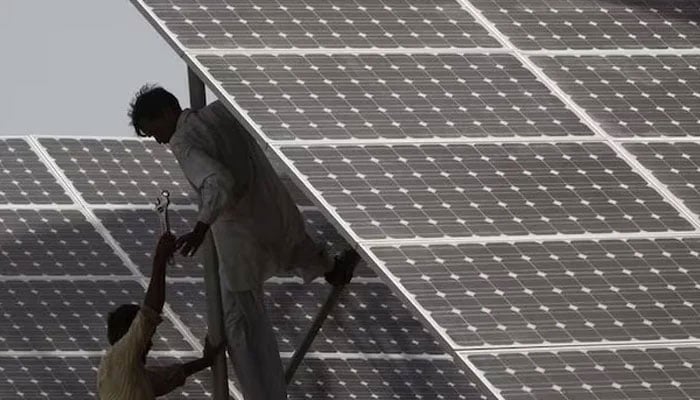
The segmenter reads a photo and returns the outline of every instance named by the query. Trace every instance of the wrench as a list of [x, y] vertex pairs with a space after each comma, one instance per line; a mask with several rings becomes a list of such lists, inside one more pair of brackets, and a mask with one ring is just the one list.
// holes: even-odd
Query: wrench
[[[156, 200], [155, 204], [155, 208], [160, 217], [161, 229], [163, 234], [170, 232], [170, 224], [169, 220], [168, 207], [170, 203], [169, 194], [168, 190], [163, 190], [160, 195]], [[173, 265], [174, 261], [172, 255], [169, 259], [169, 265]]]

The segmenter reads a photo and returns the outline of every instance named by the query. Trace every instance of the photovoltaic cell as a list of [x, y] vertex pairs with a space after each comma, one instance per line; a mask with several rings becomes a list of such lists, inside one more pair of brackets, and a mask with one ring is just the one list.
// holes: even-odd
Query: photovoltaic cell
[[586, 126], [516, 59], [510, 55], [408, 54], [311, 55], [198, 56], [208, 72], [271, 140], [296, 139], [344, 139], [451, 138], [592, 135]]
[[93, 227], [79, 211], [23, 210], [0, 210], [0, 275], [130, 275], [129, 271]]
[[662, 347], [612, 350], [602, 349], [548, 351], [533, 351], [525, 353], [507, 353], [488, 355], [464, 355], [467, 359], [475, 365], [496, 388], [504, 399], [532, 400], [539, 399], [572, 400], [577, 399], [622, 399], [629, 400], [644, 399], [667, 400], [695, 399], [700, 396], [699, 374], [697, 366], [700, 361], [700, 347]]
[[398, 278], [400, 285], [413, 295], [429, 316], [460, 346], [594, 343], [604, 341], [623, 341], [693, 339], [700, 337], [700, 316], [695, 304], [700, 295], [700, 274], [695, 267], [699, 260], [700, 242], [697, 238], [644, 240], [559, 241], [486, 244], [376, 247], [371, 249], [390, 273]]
[[19, 139], [5, 139], [0, 141], [0, 204], [68, 204], [73, 203], [61, 187], [26, 141]]
[[616, 232], [651, 232], [692, 230], [692, 226], [669, 204], [604, 143], [514, 144], [454, 145], [394, 145], [282, 147], [283, 153], [357, 235], [363, 239], [408, 238], [426, 238], [567, 233], [572, 234]]
[[535, 57], [531, 59], [578, 104], [585, 109], [608, 134], [617, 137], [644, 136], [698, 136], [700, 131], [700, 60], [699, 56], [581, 56]]
[[163, 190], [169, 190], [172, 202], [176, 204], [191, 204], [197, 201], [173, 156], [167, 148], [152, 141], [129, 140], [51, 139], [40, 139], [40, 142], [87, 202], [93, 204], [152, 204]]
[[700, 214], [700, 144], [691, 142], [681, 142], [679, 143], [630, 143], [624, 145], [626, 149], [633, 153], [642, 164], [653, 173], [655, 177], [663, 183], [695, 213]]
[[[391, 293], [386, 286], [380, 283], [361, 284], [353, 282], [342, 296], [338, 305], [327, 319], [309, 352], [350, 353], [369, 353], [442, 354], [441, 350], [432, 338]], [[293, 352], [299, 345], [331, 289], [327, 284], [274, 283], [269, 281], [265, 286], [265, 298], [268, 314], [276, 334], [281, 352]], [[181, 283], [170, 285], [168, 300], [173, 309], [192, 330], [195, 336], [202, 337], [206, 334], [206, 307], [204, 282], [196, 283]]]
[[[120, 305], [127, 303], [142, 303], [144, 295], [144, 289], [136, 282], [90, 281], [28, 281], [0, 281], [0, 307], [5, 322], [0, 325], [0, 349], [21, 351], [38, 350], [89, 350], [96, 351], [105, 349], [109, 346], [106, 325], [108, 313]], [[193, 350], [167, 319], [159, 327], [153, 339], [154, 350]]]
[[427, 0], [383, 1], [361, 0], [346, 1], [336, 0], [264, 0], [246, 1], [228, 0], [220, 1], [146, 0], [145, 2], [173, 34], [182, 45], [190, 49], [311, 48], [421, 48], [425, 47], [444, 48], [499, 47], [499, 43], [454, 0]]
[[457, 368], [450, 360], [397, 360], [327, 359], [323, 360], [306, 358], [299, 368], [288, 388], [290, 399], [325, 399], [329, 398], [346, 400], [367, 399], [429, 399], [474, 400], [485, 399], [469, 381], [465, 373]]
[[[97, 399], [96, 377], [100, 361], [100, 357], [0, 357], [0, 397], [4, 400], [13, 400], [47, 398], [52, 399]], [[160, 397], [164, 399], [210, 399], [211, 375], [207, 370], [197, 374], [187, 380], [185, 386], [178, 388], [168, 396]], [[187, 362], [187, 359], [180, 360], [165, 358], [149, 359], [149, 364], [156, 365], [167, 365], [174, 362]]]
[[700, 44], [700, 30], [697, 22], [700, 15], [700, 5], [695, 1], [643, 0], [639, 1], [609, 0], [580, 1], [572, 0], [472, 0], [472, 4], [520, 49], [528, 50], [605, 49], [638, 49], [697, 48]]

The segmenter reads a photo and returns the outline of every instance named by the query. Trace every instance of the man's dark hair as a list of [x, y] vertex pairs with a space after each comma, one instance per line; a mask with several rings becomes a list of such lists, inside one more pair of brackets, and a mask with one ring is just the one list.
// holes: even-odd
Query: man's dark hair
[[107, 323], [108, 338], [110, 345], [114, 345], [118, 341], [127, 333], [132, 323], [140, 309], [140, 305], [130, 304], [123, 304], [108, 314]]
[[146, 136], [140, 128], [139, 123], [147, 119], [152, 119], [160, 116], [165, 111], [170, 109], [180, 112], [181, 108], [177, 98], [171, 93], [159, 86], [146, 84], [140, 88], [129, 105], [128, 115], [131, 121], [130, 123], [134, 128], [137, 135], [142, 137]]

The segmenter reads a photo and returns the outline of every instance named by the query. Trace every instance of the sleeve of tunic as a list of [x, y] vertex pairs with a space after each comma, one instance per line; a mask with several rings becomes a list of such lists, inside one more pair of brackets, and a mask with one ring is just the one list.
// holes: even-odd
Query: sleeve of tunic
[[112, 352], [118, 358], [124, 362], [124, 365], [131, 365], [134, 363], [139, 362], [158, 326], [163, 321], [158, 313], [147, 306], [142, 305], [126, 334], [118, 341], [113, 346]]
[[234, 199], [236, 182], [234, 178], [223, 165], [208, 155], [203, 151], [193, 146], [189, 146], [180, 152], [178, 160], [185, 175], [200, 195], [200, 208], [198, 220], [209, 225], [213, 223], [223, 210], [226, 205]]
[[166, 366], [150, 366], [146, 369], [150, 383], [154, 392], [155, 396], [162, 396], [185, 384], [186, 378], [184, 371], [183, 364], [179, 363]]

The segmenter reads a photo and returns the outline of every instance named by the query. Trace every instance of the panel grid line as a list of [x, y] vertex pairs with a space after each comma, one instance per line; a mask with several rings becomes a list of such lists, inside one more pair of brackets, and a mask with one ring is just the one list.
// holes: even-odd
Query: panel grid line
[[639, 341], [588, 343], [584, 345], [577, 343], [564, 344], [555, 346], [543, 344], [523, 346], [483, 347], [466, 348], [462, 350], [457, 350], [459, 354], [466, 354], [470, 355], [481, 354], [502, 354], [517, 353], [540, 352], [545, 352], [549, 351], [554, 352], [574, 351], [583, 350], [587, 351], [602, 350], [612, 350], [635, 349], [664, 348], [668, 347], [672, 348], [681, 347], [700, 347], [700, 340], [695, 339], [683, 340], [673, 340], [655, 341]]
[[351, 55], [374, 54], [384, 55], [397, 54], [429, 54], [433, 55], [448, 54], [511, 54], [513, 50], [502, 48], [458, 48], [453, 48], [292, 48], [288, 49], [274, 48], [235, 50], [210, 49], [206, 50], [189, 49], [185, 51], [192, 56], [222, 56], [243, 55], [247, 56], [262, 55], [313, 55], [317, 54], [324, 55]]

